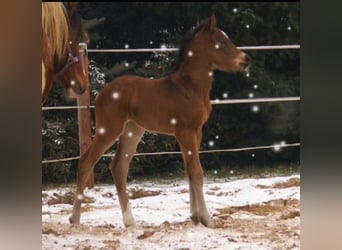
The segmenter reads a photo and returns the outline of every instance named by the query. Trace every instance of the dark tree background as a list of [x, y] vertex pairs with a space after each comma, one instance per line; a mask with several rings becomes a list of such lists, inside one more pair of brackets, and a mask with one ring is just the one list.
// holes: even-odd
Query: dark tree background
[[[178, 47], [184, 34], [201, 20], [215, 14], [217, 18], [217, 26], [226, 32], [234, 43], [241, 46], [300, 44], [299, 15], [299, 2], [230, 2], [165, 2], [161, 3], [133, 2], [81, 2], [79, 8], [90, 37], [89, 48], [111, 49], [116, 48], [139, 48]], [[299, 142], [299, 102], [281, 103], [214, 105], [212, 114], [204, 129], [201, 150], [271, 145], [284, 141], [288, 143]], [[247, 51], [252, 60], [250, 75], [234, 74], [215, 72], [211, 99], [240, 98], [281, 97], [300, 96], [299, 76], [300, 54], [299, 50], [287, 50]], [[92, 101], [107, 82], [122, 74], [133, 74], [148, 77], [158, 77], [168, 73], [172, 70], [176, 56], [175, 51], [161, 53], [89, 53], [90, 67], [90, 84]], [[52, 110], [42, 112], [43, 121], [42, 128], [43, 149], [42, 154], [43, 159], [55, 159], [75, 156], [79, 156], [77, 120], [77, 110]], [[206, 171], [217, 170], [224, 174], [226, 169], [243, 168], [249, 166], [262, 166], [299, 165], [299, 147], [290, 147], [276, 152], [272, 150], [260, 150], [230, 153], [202, 154], [201, 159], [203, 167]], [[132, 162], [129, 177], [133, 178], [153, 176], [183, 174], [182, 156], [169, 155], [167, 156], [147, 156], [135, 157]], [[43, 176], [43, 183], [55, 183], [75, 181], [77, 165], [76, 161], [42, 164]], [[138, 147], [137, 152], [179, 151], [176, 141], [171, 137], [146, 133]], [[45, 106], [75, 105], [76, 101], [65, 98], [62, 87], [56, 84]], [[102, 182], [112, 179], [108, 167], [111, 158], [102, 158], [96, 166], [96, 180]], [[258, 105], [259, 112], [253, 112], [253, 105]], [[115, 144], [108, 152], [115, 152]], [[94, 118], [91, 126], [95, 129]]]

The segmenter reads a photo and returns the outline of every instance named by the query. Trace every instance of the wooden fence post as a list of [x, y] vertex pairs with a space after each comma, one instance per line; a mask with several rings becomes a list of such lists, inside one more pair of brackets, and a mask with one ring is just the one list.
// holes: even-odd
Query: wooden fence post
[[[82, 156], [90, 145], [92, 141], [91, 126], [91, 115], [90, 108], [86, 109], [87, 108], [81, 108], [79, 109], [78, 110], [78, 120], [79, 138], [80, 156]], [[77, 97], [77, 105], [80, 106], [89, 106], [90, 104], [90, 93], [89, 84], [88, 63], [87, 48], [85, 43], [81, 43], [79, 48], [84, 50], [84, 60], [86, 60], [86, 68], [87, 82], [88, 80], [87, 88], [83, 94], [81, 96]], [[86, 184], [86, 188], [87, 187], [90, 189], [94, 187], [94, 173], [92, 172]]]

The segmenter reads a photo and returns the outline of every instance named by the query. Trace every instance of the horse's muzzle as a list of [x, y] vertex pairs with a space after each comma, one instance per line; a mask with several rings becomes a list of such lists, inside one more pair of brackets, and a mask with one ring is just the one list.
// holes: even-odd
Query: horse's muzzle
[[86, 88], [81, 85], [82, 84], [77, 81], [72, 85], [71, 86], [72, 91], [76, 94], [79, 95], [83, 94], [86, 89]]

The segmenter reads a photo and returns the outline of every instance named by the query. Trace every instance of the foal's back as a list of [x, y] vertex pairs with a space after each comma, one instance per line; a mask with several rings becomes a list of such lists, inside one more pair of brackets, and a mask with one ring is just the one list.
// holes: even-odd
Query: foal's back
[[170, 134], [174, 134], [176, 129], [182, 127], [191, 127], [192, 123], [197, 125], [205, 122], [208, 116], [202, 99], [191, 90], [187, 88], [186, 84], [177, 80], [177, 75], [173, 74], [157, 79], [152, 79], [135, 76], [122, 76], [115, 79], [106, 86], [101, 92], [97, 98], [96, 103], [96, 111], [97, 115], [107, 109], [106, 113], [110, 113], [115, 116], [124, 117], [128, 120], [133, 120], [140, 126], [149, 131]]

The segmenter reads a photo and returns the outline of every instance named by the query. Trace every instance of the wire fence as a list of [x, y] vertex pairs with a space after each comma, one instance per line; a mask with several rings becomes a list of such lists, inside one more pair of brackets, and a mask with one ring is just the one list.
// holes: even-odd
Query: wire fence
[[[226, 149], [225, 149], [203, 150], [198, 153], [203, 154], [212, 153], [233, 152], [237, 152], [253, 150], [268, 149], [280, 150], [281, 148], [292, 147], [296, 147], [300, 146], [300, 143], [293, 143], [291, 144], [278, 144], [265, 146], [249, 147], [240, 148]], [[142, 156], [146, 156], [167, 155], [180, 155], [183, 153], [181, 152], [173, 152], [167, 151], [169, 152], [160, 152], [140, 153], [135, 153], [133, 156], [137, 157]], [[43, 160], [42, 163], [49, 163], [62, 162], [67, 161], [76, 160], [80, 158], [80, 156], [76, 156], [78, 157], [71, 157], [59, 159], [47, 160]], [[111, 153], [113, 154], [103, 154], [102, 157], [114, 157], [116, 153]]]
[[[128, 53], [147, 52], [175, 52], [179, 50], [178, 48], [139, 48], [137, 49], [88, 49], [87, 51], [91, 53]], [[237, 47], [238, 49], [245, 50], [273, 50], [292, 49], [299, 49], [301, 45], [274, 45], [266, 46], [268, 45], [264, 46], [241, 46]]]
[[[257, 98], [241, 99], [219, 100], [211, 100], [212, 105], [223, 104], [235, 104], [258, 103], [283, 102], [300, 101], [300, 97], [281, 97], [277, 98]], [[286, 144], [280, 144], [263, 146], [249, 147], [229, 149], [222, 149], [204, 150], [199, 152], [200, 154], [213, 153], [232, 152], [236, 152], [252, 150], [269, 149], [273, 149], [277, 151], [282, 148], [291, 147], [299, 147], [301, 143], [297, 142], [298, 143]], [[178, 51], [178, 48], [142, 48], [140, 49], [88, 49], [87, 52], [94, 53], [127, 53], [150, 52], [171, 52]], [[300, 45], [274, 45], [270, 46], [241, 46], [237, 48], [244, 50], [270, 50], [293, 49], [300, 49]], [[95, 107], [94, 105], [88, 105], [84, 106], [64, 106], [46, 107], [42, 107], [42, 111], [49, 110], [79, 109], [91, 109]], [[152, 153], [135, 153], [134, 156], [147, 156], [162, 155], [183, 154], [180, 152], [154, 152]], [[71, 157], [59, 159], [45, 160], [42, 161], [43, 164], [76, 160], [80, 158], [80, 155], [75, 157]], [[103, 157], [114, 157], [116, 154], [103, 154], [102, 158]]]
[[[277, 102], [285, 102], [296, 101], [300, 101], [300, 97], [281, 97], [277, 98], [260, 98], [240, 99], [220, 100], [211, 100], [212, 105], [223, 104], [237, 104], [252, 103], [256, 103]], [[96, 107], [93, 105], [87, 105], [85, 106], [59, 106], [53, 107], [55, 106], [46, 107], [42, 107], [42, 110], [53, 110], [74, 109], [91, 109]]]

